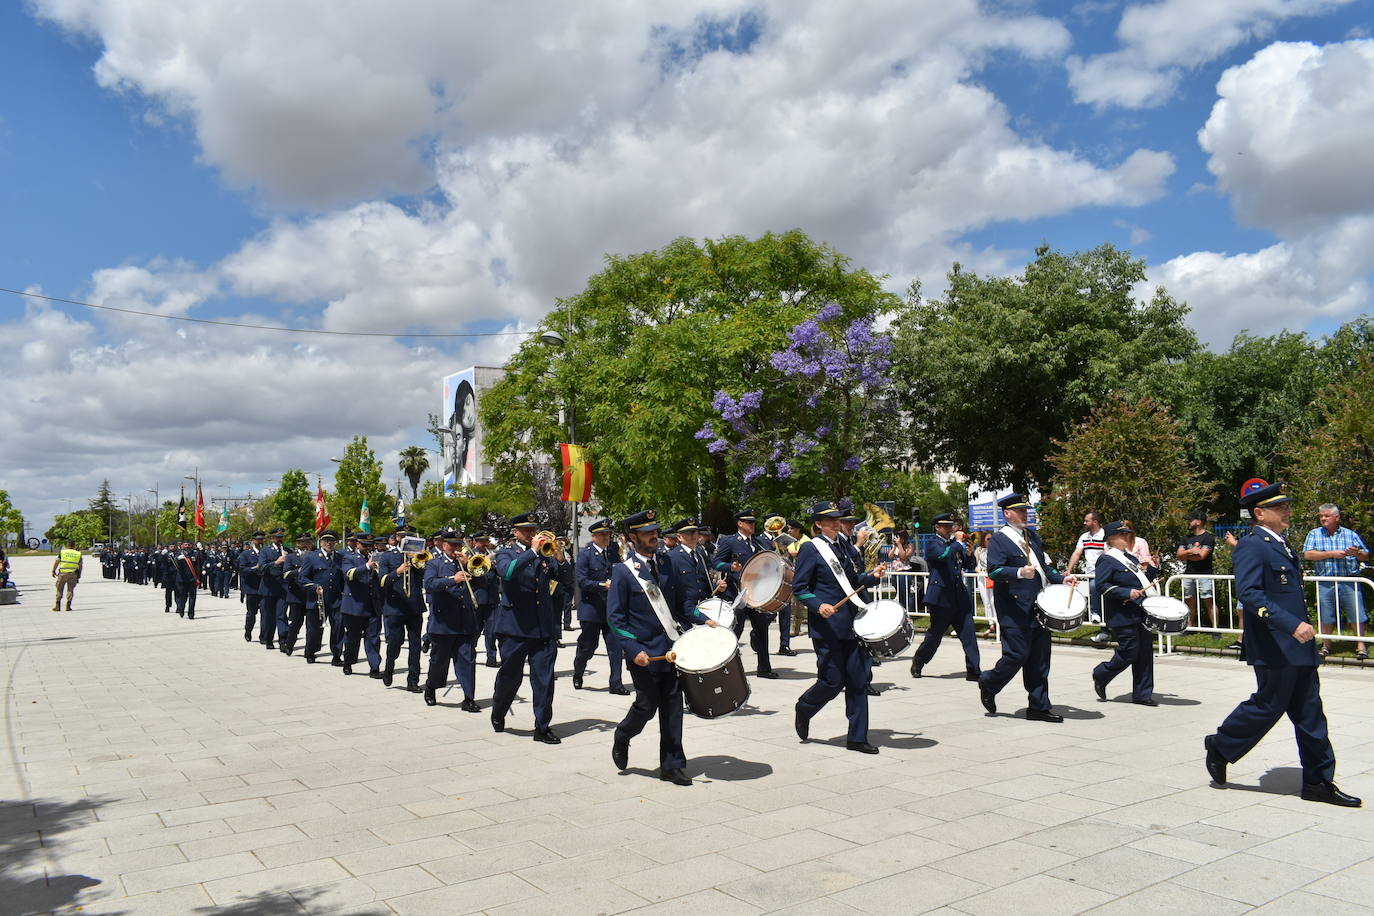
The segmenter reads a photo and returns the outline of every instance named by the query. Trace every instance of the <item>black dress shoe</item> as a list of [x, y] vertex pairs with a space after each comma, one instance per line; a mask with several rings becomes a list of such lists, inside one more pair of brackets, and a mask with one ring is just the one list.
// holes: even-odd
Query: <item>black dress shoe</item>
[[795, 709], [795, 717], [794, 721], [796, 733], [802, 743], [807, 742], [809, 737], [809, 720], [804, 715], [799, 707]]
[[613, 762], [619, 771], [627, 770], [628, 764], [629, 741], [616, 738], [613, 742], [611, 754]]
[[913, 658], [910, 668], [910, 673], [913, 678], [919, 678], [923, 677], [923, 673], [924, 663], [918, 658]]
[[276, 646], [273, 643], [269, 642], [264, 644], [265, 648], [270, 651], [276, 650]]
[[1151, 696], [1146, 698], [1132, 700], [1132, 704], [1139, 705], [1150, 707], [1157, 707], [1161, 704]]
[[630, 690], [622, 685], [623, 686], [614, 686], [609, 688], [608, 692], [613, 695], [624, 696], [629, 696], [631, 692]]
[[389, 666], [382, 672], [381, 676], [384, 686], [391, 687], [394, 679], [394, 669]]
[[789, 647], [783, 647], [778, 650], [777, 654], [781, 656], [792, 657], [796, 657], [797, 652]]
[[1326, 781], [1313, 784], [1304, 783], [1301, 790], [1301, 798], [1305, 800], [1325, 803], [1338, 806], [1355, 808], [1362, 807], [1362, 800], [1343, 792], [1332, 781]]
[[245, 633], [244, 636], [246, 642], [251, 642], [252, 638], [250, 633]]
[[966, 671], [966, 681], [975, 682], [980, 680], [981, 673], [979, 669], [973, 668], [968, 668]]
[[868, 696], [879, 696], [881, 692], [875, 687], [870, 684], [866, 686], [865, 691]]
[[1219, 785], [1225, 785], [1227, 781], [1227, 770], [1228, 762], [1215, 747], [1214, 735], [1204, 737], [1204, 745], [1206, 753], [1205, 764], [1212, 781]]
[[583, 674], [574, 673], [572, 680], [574, 689], [579, 690], [583, 688]]
[[292, 656], [294, 652], [294, 645], [283, 649], [284, 653], [288, 656]]
[[1042, 710], [1028, 709], [1026, 716], [1027, 721], [1038, 721], [1050, 723], [1062, 723], [1064, 720], [1063, 716], [1055, 713], [1051, 710]]
[[312, 655], [305, 656], [305, 660], [307, 664], [316, 664], [316, 657]]
[[424, 687], [424, 701], [427, 706], [433, 706], [437, 705], [437, 699], [434, 688]]
[[500, 667], [500, 662], [495, 659], [489, 659], [485, 662], [485, 666], [489, 668], [496, 668]]
[[183, 616], [185, 616], [184, 612], [180, 611], [178, 611], [177, 614], [179, 616], [185, 617]]
[[532, 739], [538, 742], [550, 745], [556, 745], [561, 744], [561, 739], [550, 729], [546, 729], [542, 731], [536, 731]]
[[995, 715], [997, 711], [996, 706], [996, 694], [992, 691], [980, 683], [979, 689], [981, 702], [986, 711], [990, 714]]
[[343, 664], [343, 674], [347, 676], [352, 675], [352, 666], [347, 664]]
[[682, 769], [660, 770], [659, 779], [663, 781], [669, 781], [678, 786], [688, 786], [692, 785], [692, 781], [685, 773]]
[[491, 714], [491, 723], [494, 731], [498, 733], [504, 732], [505, 728], [505, 721], [504, 716], [499, 714], [493, 710]]
[[779, 675], [774, 671], [768, 670], [770, 671], [759, 671], [756, 676], [763, 679], [778, 679]]
[[460, 709], [466, 712], [473, 713], [481, 713], [481, 708], [473, 698], [465, 698], [460, 705]]
[[370, 669], [368, 674], [369, 678], [374, 679], [381, 679], [383, 676], [381, 671], [377, 669]]
[[412, 682], [406, 685], [406, 692], [419, 693], [423, 690], [418, 683]]
[[336, 655], [331, 657], [331, 666], [339, 667], [343, 665], [343, 662], [340, 657]]
[[1094, 676], [1092, 680], [1094, 690], [1097, 697], [1100, 701], [1104, 701], [1107, 699], [1106, 692], [1106, 684]]
[[846, 741], [846, 750], [855, 751], [866, 754], [875, 754], [879, 753], [879, 749], [875, 746], [867, 742], [860, 742]]

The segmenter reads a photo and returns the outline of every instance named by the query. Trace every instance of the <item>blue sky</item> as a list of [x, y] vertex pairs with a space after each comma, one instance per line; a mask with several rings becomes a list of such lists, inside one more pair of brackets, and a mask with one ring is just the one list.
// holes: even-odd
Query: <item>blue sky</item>
[[[914, 277], [934, 294], [954, 258], [979, 271], [1016, 271], [1039, 243], [1072, 250], [1111, 241], [1147, 259], [1151, 278], [1194, 305], [1194, 326], [1209, 345], [1224, 346], [1239, 329], [1325, 331], [1367, 310], [1374, 255], [1374, 193], [1366, 170], [1374, 96], [1369, 4], [1339, 0], [1246, 0], [1054, 3], [812, 3], [608, 4], [502, 6], [433, 1], [342, 14], [323, 0], [166, 8], [150, 0], [37, 0], [0, 9], [0, 286], [172, 314], [346, 330], [522, 331], [599, 268], [604, 253], [654, 249], [675, 237], [801, 228], [904, 287]], [[238, 488], [265, 487], [283, 463], [324, 465], [352, 425], [333, 411], [284, 406], [284, 387], [355, 391], [358, 370], [395, 372], [394, 385], [419, 392], [462, 365], [500, 363], [520, 337], [453, 341], [330, 339], [219, 330], [35, 304], [0, 293], [0, 320], [30, 391], [10, 404], [14, 420], [39, 431], [0, 448], [10, 480], [42, 513], [119, 469], [143, 481], [197, 463]], [[370, 431], [383, 455], [424, 437], [416, 417], [392, 417], [385, 398], [357, 391], [358, 410], [387, 418]], [[94, 392], [57, 460], [42, 431], [57, 391]]]

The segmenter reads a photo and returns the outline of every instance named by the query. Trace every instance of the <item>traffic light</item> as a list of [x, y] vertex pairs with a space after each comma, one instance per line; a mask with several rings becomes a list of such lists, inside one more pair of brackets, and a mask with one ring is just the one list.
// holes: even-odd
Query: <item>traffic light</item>
[[913, 531], [919, 530], [921, 526], [921, 514], [919, 508], [913, 509]]

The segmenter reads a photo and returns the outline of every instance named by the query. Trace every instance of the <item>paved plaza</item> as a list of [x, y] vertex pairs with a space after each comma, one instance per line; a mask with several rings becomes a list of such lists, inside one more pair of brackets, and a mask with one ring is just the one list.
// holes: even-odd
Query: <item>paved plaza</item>
[[[658, 781], [655, 724], [632, 745], [627, 774], [610, 763], [611, 730], [630, 700], [606, 693], [606, 662], [598, 655], [583, 692], [571, 689], [571, 645], [562, 650], [554, 712], [558, 748], [532, 742], [527, 687], [499, 736], [485, 715], [494, 671], [478, 667], [483, 715], [462, 713], [457, 690], [429, 709], [418, 695], [243, 642], [241, 603], [200, 596], [196, 621], [164, 614], [159, 590], [103, 580], [91, 559], [72, 613], [52, 614], [47, 559], [16, 560], [24, 603], [0, 609], [7, 755], [0, 769], [0, 912], [315, 914], [612, 913], [641, 909], [714, 916], [754, 912], [999, 913], [1341, 913], [1374, 911], [1374, 813], [1301, 802], [1292, 731], [1284, 722], [1233, 771], [1230, 789], [1208, 787], [1201, 740], [1254, 685], [1249, 669], [1231, 659], [1177, 657], [1157, 663], [1159, 709], [1130, 705], [1124, 679], [1112, 684], [1113, 702], [1097, 703], [1088, 676], [1101, 651], [1057, 646], [1050, 689], [1063, 725], [1025, 722], [1024, 694], [1009, 686], [996, 718], [984, 715], [955, 641], [948, 641], [920, 681], [899, 661], [876, 669], [871, 734], [877, 757], [846, 751], [842, 699], [814, 720], [810, 745], [797, 743], [791, 708], [814, 672], [811, 652], [779, 660], [779, 681], [754, 680], [751, 707], [717, 722], [686, 717], [689, 789]], [[1365, 671], [1329, 670], [1323, 684], [1342, 788], [1374, 801], [1374, 677]]]

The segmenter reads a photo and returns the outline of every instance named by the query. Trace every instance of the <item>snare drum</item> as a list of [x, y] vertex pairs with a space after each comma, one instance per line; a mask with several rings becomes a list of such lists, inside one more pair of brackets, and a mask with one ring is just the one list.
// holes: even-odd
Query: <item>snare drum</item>
[[740, 575], [740, 587], [745, 595], [745, 603], [753, 610], [765, 613], [775, 613], [786, 606], [792, 595], [793, 569], [774, 551], [765, 551], [756, 554], [747, 561]]
[[689, 710], [697, 716], [710, 719], [727, 715], [742, 706], [750, 697], [750, 690], [739, 655], [737, 636], [726, 626], [697, 626], [689, 630], [673, 644], [674, 661]]
[[914, 628], [904, 606], [896, 601], [883, 599], [870, 602], [866, 611], [854, 618], [854, 629], [865, 649], [872, 657], [880, 659], [895, 658], [908, 648], [914, 640]]
[[704, 600], [696, 605], [696, 610], [710, 619], [714, 620], [722, 627], [729, 628], [733, 626], [735, 619], [733, 603], [720, 599], [713, 598]]
[[1036, 602], [1036, 617], [1042, 626], [1057, 632], [1068, 632], [1079, 628], [1083, 623], [1087, 608], [1087, 600], [1076, 589], [1064, 584], [1053, 584], [1047, 586], [1040, 592]]
[[1188, 627], [1189, 609], [1186, 603], [1178, 599], [1166, 596], [1152, 595], [1143, 598], [1141, 602], [1145, 611], [1145, 627], [1153, 632], [1163, 634], [1178, 634], [1184, 632]]

